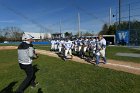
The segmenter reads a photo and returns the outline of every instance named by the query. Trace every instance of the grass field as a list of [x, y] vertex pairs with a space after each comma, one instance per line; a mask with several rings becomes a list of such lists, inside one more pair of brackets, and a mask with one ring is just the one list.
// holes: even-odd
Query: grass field
[[[128, 62], [140, 63], [139, 59], [140, 61], [140, 58], [130, 57], [121, 56], [117, 56], [116, 53], [120, 53], [118, 52], [125, 53], [133, 53], [140, 54], [140, 50], [133, 49], [125, 47], [118, 46], [120, 47], [116, 46], [108, 46], [106, 50], [106, 55], [108, 60], [109, 59], [118, 60]], [[50, 48], [50, 45], [34, 45], [35, 48], [38, 49], [48, 50], [49, 52]], [[4, 45], [8, 46], [7, 45], [9, 46], [9, 44], [1, 44], [0, 46], [6, 46]], [[15, 44], [14, 46], [16, 46]]]
[[[34, 89], [29, 88], [24, 92], [27, 93], [140, 93], [140, 76], [122, 72], [120, 72], [113, 70], [102, 68], [91, 65], [78, 63], [70, 61], [66, 62], [65, 62], [60, 59], [52, 57], [45, 56], [43, 55], [39, 55], [39, 59], [35, 60], [34, 65], [37, 65], [38, 70], [39, 69], [36, 73], [37, 78], [36, 80], [40, 83], [38, 87]], [[0, 50], [0, 81], [1, 79], [0, 88], [0, 93], [12, 93], [12, 90], [15, 90], [22, 81], [25, 76], [25, 73], [21, 70], [19, 68], [17, 60], [17, 51], [15, 50]], [[2, 92], [2, 91], [6, 91], [7, 92]]]
[[125, 47], [124, 47], [111, 46], [107, 47], [107, 49], [106, 54], [108, 59], [111, 59], [123, 61], [129, 62], [127, 61], [131, 62], [140, 63], [139, 59], [140, 61], [140, 58], [131, 57], [117, 56], [115, 54], [120, 52], [123, 53], [131, 53], [140, 54], [140, 50], [133, 49]]
[[[106, 52], [107, 59], [111, 59], [123, 61], [129, 62], [127, 61], [131, 62], [140, 63], [139, 59], [140, 61], [140, 58], [129, 57], [119, 56], [118, 56], [115, 54], [120, 52], [123, 53], [133, 53], [140, 54], [140, 50], [133, 49], [125, 47], [110, 46], [109, 46], [108, 45]], [[50, 46], [36, 45], [35, 46], [37, 49], [50, 50]]]

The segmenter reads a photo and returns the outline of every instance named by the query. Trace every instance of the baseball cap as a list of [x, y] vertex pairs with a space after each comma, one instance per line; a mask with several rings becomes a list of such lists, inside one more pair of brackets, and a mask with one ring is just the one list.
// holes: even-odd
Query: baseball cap
[[29, 34], [23, 34], [22, 39], [23, 40], [33, 39], [34, 37]]

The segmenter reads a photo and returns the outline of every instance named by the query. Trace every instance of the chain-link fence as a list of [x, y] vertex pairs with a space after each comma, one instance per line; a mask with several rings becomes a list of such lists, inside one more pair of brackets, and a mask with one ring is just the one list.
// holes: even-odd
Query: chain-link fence
[[129, 40], [130, 38], [130, 43], [129, 44], [133, 46], [140, 46], [140, 29], [131, 29], [130, 32], [130, 36]]
[[[122, 0], [121, 5], [122, 6], [114, 8], [113, 12], [114, 16], [113, 14], [114, 20], [113, 18], [114, 22], [115, 24], [116, 22], [116, 28], [118, 31], [125, 30], [129, 31], [130, 32], [129, 35], [129, 44], [126, 45], [135, 46], [140, 46], [140, 11], [139, 13], [140, 9], [140, 0], [134, 1], [128, 3], [124, 0], [124, 1]], [[120, 21], [120, 26], [119, 24]], [[119, 10], [120, 8], [120, 12]]]

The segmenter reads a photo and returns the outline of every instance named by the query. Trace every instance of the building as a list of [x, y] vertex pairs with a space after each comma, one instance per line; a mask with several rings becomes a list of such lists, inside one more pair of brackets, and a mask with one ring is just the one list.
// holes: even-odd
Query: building
[[52, 34], [46, 33], [40, 33], [28, 32], [24, 32], [25, 34], [29, 34], [34, 37], [34, 38], [36, 41], [48, 38], [52, 38], [51, 37], [50, 35]]

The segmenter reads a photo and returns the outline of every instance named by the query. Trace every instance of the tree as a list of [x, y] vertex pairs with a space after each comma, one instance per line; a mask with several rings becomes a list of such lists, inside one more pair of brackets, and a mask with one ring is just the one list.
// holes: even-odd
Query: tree
[[64, 33], [66, 38], [70, 38], [72, 35], [72, 33], [66, 32]]
[[114, 35], [116, 32], [116, 26], [115, 25], [111, 25], [111, 27], [110, 25], [106, 34], [109, 35]]
[[102, 29], [99, 33], [100, 35], [104, 35], [107, 34], [108, 30], [108, 25], [106, 24], [104, 24]]
[[4, 40], [11, 41], [21, 41], [21, 38], [23, 34], [23, 32], [20, 28], [16, 27], [6, 27], [2, 29], [1, 30], [1, 36], [0, 34], [1, 38], [4, 37]]
[[0, 43], [4, 42], [6, 39], [4, 36], [0, 36]]
[[[140, 44], [140, 36], [139, 38], [140, 34], [140, 21], [136, 21], [138, 20], [134, 21], [131, 21], [129, 25], [129, 21], [124, 21], [120, 23], [120, 26], [116, 25], [116, 23], [115, 23], [112, 25], [108, 27], [107, 24], [104, 24], [102, 29], [99, 33], [99, 34], [106, 35], [115, 35], [116, 31], [119, 30], [125, 30], [129, 31], [130, 35], [130, 43], [133, 44], [137, 45]], [[115, 29], [118, 28], [120, 29]], [[136, 43], [138, 44], [135, 44]]]

